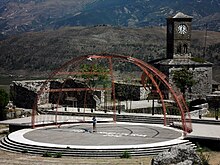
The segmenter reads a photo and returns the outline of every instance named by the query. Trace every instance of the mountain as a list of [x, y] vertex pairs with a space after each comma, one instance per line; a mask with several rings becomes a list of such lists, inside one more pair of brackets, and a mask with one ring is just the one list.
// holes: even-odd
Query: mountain
[[[165, 27], [155, 27], [135, 28], [115, 27], [103, 25], [101, 26], [85, 27], [67, 27], [56, 30], [50, 30], [42, 32], [29, 32], [11, 37], [0, 42], [0, 75], [6, 74], [29, 76], [42, 76], [49, 73], [55, 69], [58, 68], [64, 63], [77, 56], [103, 52], [108, 53], [122, 54], [135, 57], [143, 60], [147, 62], [157, 59], [165, 58], [166, 50], [166, 31]], [[215, 66], [220, 66], [220, 36], [220, 32], [208, 31], [206, 43], [207, 46], [205, 56], [203, 52], [204, 40], [204, 31], [194, 30], [192, 32], [192, 49], [191, 47], [192, 56], [205, 58], [207, 60], [214, 63]], [[218, 81], [220, 81], [220, 67], [219, 68], [212, 70], [216, 72], [214, 76], [219, 78]]]
[[98, 0], [43, 0], [0, 0], [0, 38], [3, 39], [8, 36], [29, 31], [40, 31], [48, 29], [55, 29], [66, 26], [86, 26], [103, 25], [103, 24], [115, 26], [140, 27], [151, 26], [160, 26], [166, 24], [166, 17], [173, 15], [180, 11], [194, 17], [193, 22], [193, 29], [204, 29], [206, 23], [209, 30], [220, 31], [220, 0], [162, 0]]

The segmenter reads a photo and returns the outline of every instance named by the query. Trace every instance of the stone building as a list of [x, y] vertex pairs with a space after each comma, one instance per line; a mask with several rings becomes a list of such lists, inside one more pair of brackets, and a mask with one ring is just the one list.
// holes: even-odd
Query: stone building
[[[17, 81], [13, 81], [11, 85], [10, 86], [10, 100], [13, 101], [14, 105], [21, 108], [32, 109], [38, 93], [43, 84], [45, 84], [45, 90], [55, 90], [53, 91], [59, 90], [56, 92], [43, 92], [39, 96], [37, 105], [50, 104], [55, 104], [59, 103], [59, 105], [75, 107], [80, 107], [84, 108], [85, 104], [87, 108], [95, 108], [98, 100], [100, 103], [102, 93], [102, 91], [86, 91], [88, 92], [81, 90], [71, 91], [71, 89], [75, 88], [87, 88], [86, 84], [80, 81], [73, 79], [69, 79], [65, 81], [63, 80], [53, 80], [49, 81], [41, 80]], [[66, 89], [70, 89], [70, 91], [59, 92], [61, 88]], [[86, 93], [86, 97], [85, 99], [85, 95]]]
[[187, 90], [186, 98], [191, 99], [205, 98], [208, 93], [209, 95], [212, 91], [212, 63], [193, 57], [191, 53], [191, 33], [192, 17], [179, 12], [175, 16], [167, 18], [167, 58], [155, 63], [156, 67], [168, 76], [170, 82], [172, 82], [172, 74], [171, 74], [173, 70], [177, 70], [182, 68], [186, 68], [192, 72], [194, 79], [196, 83], [192, 88]]

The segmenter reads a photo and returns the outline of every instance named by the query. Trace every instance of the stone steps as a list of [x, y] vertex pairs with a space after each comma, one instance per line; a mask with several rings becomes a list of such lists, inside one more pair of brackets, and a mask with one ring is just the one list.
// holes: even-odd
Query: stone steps
[[12, 140], [7, 136], [2, 139], [0, 144], [0, 148], [7, 151], [34, 154], [43, 155], [43, 153], [48, 152], [52, 154], [60, 153], [64, 156], [89, 157], [117, 157], [121, 156], [126, 150], [132, 156], [141, 156], [152, 155], [156, 155], [159, 153], [169, 149], [170, 147], [178, 145], [183, 144], [187, 145], [193, 148], [196, 146], [187, 140], [181, 140], [176, 143], [164, 145], [153, 147], [132, 148], [122, 148], [124, 147], [114, 149], [108, 148], [110, 149], [96, 149], [94, 146], [94, 149], [90, 149], [72, 148], [67, 147], [65, 148], [52, 147], [42, 146], [37, 146], [29, 144], [23, 144]]

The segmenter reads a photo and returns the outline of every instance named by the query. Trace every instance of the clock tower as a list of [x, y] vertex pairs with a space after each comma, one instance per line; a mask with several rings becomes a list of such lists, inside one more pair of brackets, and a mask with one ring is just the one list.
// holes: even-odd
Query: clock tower
[[190, 50], [191, 44], [191, 29], [192, 17], [179, 12], [173, 17], [171, 17], [167, 18], [167, 58], [169, 59], [173, 59], [173, 58], [177, 59], [190, 58], [191, 56]]
[[[188, 70], [189, 72], [193, 73], [193, 79], [195, 80], [196, 84], [191, 87], [186, 88], [186, 94], [185, 92], [186, 99], [192, 99], [192, 100], [200, 98], [206, 98], [206, 95], [212, 93], [212, 64], [206, 61], [201, 62], [196, 60], [193, 56], [197, 56], [195, 54], [191, 56], [191, 33], [192, 17], [179, 12], [175, 16], [167, 18], [167, 58], [158, 61], [154, 63], [157, 68], [166, 75], [169, 80], [169, 82], [175, 85], [173, 81], [173, 72], [176, 70], [180, 70], [184, 68]], [[164, 89], [165, 98], [170, 98], [169, 92]]]

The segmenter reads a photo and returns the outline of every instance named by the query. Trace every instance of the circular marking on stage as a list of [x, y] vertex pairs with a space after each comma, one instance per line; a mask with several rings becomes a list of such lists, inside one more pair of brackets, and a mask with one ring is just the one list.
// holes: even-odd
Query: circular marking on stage
[[182, 132], [171, 128], [158, 125], [145, 124], [123, 123], [97, 123], [96, 128], [96, 132], [93, 132], [92, 123], [81, 123], [79, 124], [65, 125], [58, 127], [53, 126], [40, 128], [28, 131], [24, 131], [22, 135], [23, 137], [22, 141], [25, 143], [30, 143], [34, 145], [47, 146], [55, 146], [62, 147], [69, 146], [79, 148], [88, 147], [92, 148], [99, 147], [113, 148], [119, 146], [127, 147], [126, 146], [132, 147], [130, 146], [135, 145], [133, 146], [142, 145], [154, 145], [154, 143], [167, 143], [174, 141], [178, 139], [182, 139]]

